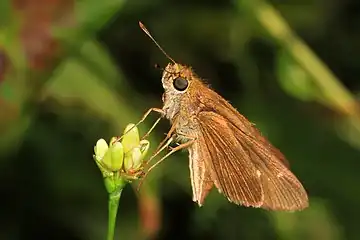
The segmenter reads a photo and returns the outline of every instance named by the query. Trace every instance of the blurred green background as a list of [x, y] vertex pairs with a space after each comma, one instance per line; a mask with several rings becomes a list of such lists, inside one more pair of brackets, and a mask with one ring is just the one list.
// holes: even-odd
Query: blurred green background
[[[283, 213], [240, 207], [229, 203], [214, 190], [201, 208], [192, 202], [187, 152], [176, 153], [152, 172], [139, 193], [129, 186], [124, 190], [119, 209], [116, 235], [116, 239], [316, 239], [359, 239], [360, 209], [360, 114], [357, 101], [360, 85], [360, 2], [355, 0], [271, 0], [206, 1], [144, 0], [0, 0], [0, 10], [0, 239], [105, 239], [107, 224], [107, 194], [104, 188], [101, 174], [92, 158], [94, 144], [99, 138], [120, 135], [127, 124], [138, 121], [149, 107], [161, 107], [161, 72], [152, 66], [157, 63], [164, 67], [168, 61], [138, 26], [139, 19], [147, 26], [155, 38], [174, 59], [181, 63], [193, 66], [196, 72], [259, 128], [288, 157], [293, 171], [303, 183], [310, 196], [310, 207], [303, 212]], [[153, 150], [170, 127], [165, 119], [151, 136]], [[157, 116], [152, 116], [139, 128], [144, 134]]]

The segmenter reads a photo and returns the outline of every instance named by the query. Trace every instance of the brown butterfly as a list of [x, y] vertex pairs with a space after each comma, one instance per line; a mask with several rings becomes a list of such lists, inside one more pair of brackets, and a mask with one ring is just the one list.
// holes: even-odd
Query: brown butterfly
[[[260, 207], [265, 209], [290, 211], [305, 209], [308, 205], [308, 199], [307, 194], [301, 183], [289, 169], [288, 163], [282, 153], [268, 142], [255, 127], [228, 102], [202, 82], [191, 68], [177, 63], [170, 57], [166, 53], [153, 38], [143, 24], [140, 21], [140, 27], [154, 42], [159, 48], [171, 61], [163, 71], [162, 84], [164, 89], [163, 100], [163, 109], [153, 108], [148, 111], [140, 122], [142, 122], [150, 112], [155, 111], [170, 120], [172, 126], [166, 137], [150, 160], [174, 141], [182, 144], [173, 149], [157, 163], [152, 166], [149, 171], [156, 165], [171, 154], [185, 147], [189, 152], [189, 165], [193, 196], [193, 200], [201, 206], [209, 192], [214, 186], [231, 202], [250, 207]], [[150, 131], [154, 128], [160, 119], [159, 118]]]

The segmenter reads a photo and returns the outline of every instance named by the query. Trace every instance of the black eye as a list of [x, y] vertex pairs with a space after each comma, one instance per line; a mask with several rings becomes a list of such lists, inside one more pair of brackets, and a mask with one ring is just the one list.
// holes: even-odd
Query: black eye
[[188, 87], [188, 81], [186, 79], [178, 77], [179, 78], [174, 79], [173, 83], [173, 87], [174, 86], [176, 90], [183, 91]]

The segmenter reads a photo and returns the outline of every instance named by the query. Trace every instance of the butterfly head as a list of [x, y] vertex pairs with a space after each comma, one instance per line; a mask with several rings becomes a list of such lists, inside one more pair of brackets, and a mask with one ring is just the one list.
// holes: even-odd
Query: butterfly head
[[177, 63], [169, 63], [166, 67], [163, 72], [162, 80], [162, 84], [164, 89], [163, 99], [164, 105], [164, 111], [168, 114], [166, 114], [169, 119], [173, 118], [179, 110], [184, 100], [189, 94], [191, 90], [193, 81], [193, 73], [191, 70], [191, 68]]
[[163, 71], [162, 82], [164, 90], [163, 99], [164, 105], [163, 109], [166, 114], [166, 117], [172, 120], [179, 111], [182, 105], [184, 106], [191, 101], [191, 97], [196, 89], [197, 82], [195, 74], [192, 72], [191, 68], [180, 64], [176, 63], [176, 61], [170, 57], [156, 41], [152, 36], [145, 26], [140, 22], [139, 23], [140, 27], [145, 33], [155, 44], [160, 50], [171, 62], [167, 65]]
[[190, 68], [180, 64], [174, 63], [169, 63], [166, 67], [163, 72], [162, 80], [162, 84], [165, 91], [166, 92], [170, 92], [175, 95], [180, 94], [180, 95], [188, 91], [192, 82], [193, 74]]

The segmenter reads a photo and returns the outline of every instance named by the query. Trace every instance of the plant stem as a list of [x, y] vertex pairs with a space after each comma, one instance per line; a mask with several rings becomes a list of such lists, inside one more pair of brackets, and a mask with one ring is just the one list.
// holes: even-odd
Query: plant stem
[[108, 227], [107, 240], [113, 240], [114, 238], [116, 223], [117, 214], [118, 210], [119, 203], [123, 188], [124, 188], [127, 182], [123, 179], [122, 178], [114, 180], [113, 178], [109, 177], [110, 178], [105, 178], [105, 185], [109, 194], [108, 209]]
[[114, 238], [115, 228], [116, 224], [116, 220], [118, 209], [120, 199], [123, 188], [119, 189], [119, 190], [109, 194], [108, 211], [108, 229], [107, 240], [113, 240]]
[[271, 37], [277, 41], [284, 49], [289, 52], [292, 56], [314, 80], [317, 85], [321, 90], [324, 96], [329, 102], [333, 108], [347, 115], [353, 116], [357, 115], [357, 108], [356, 102], [351, 94], [336, 77], [330, 70], [314, 53], [296, 34], [290, 27], [278, 11], [270, 4], [263, 0], [238, 0], [239, 6], [246, 7]]

